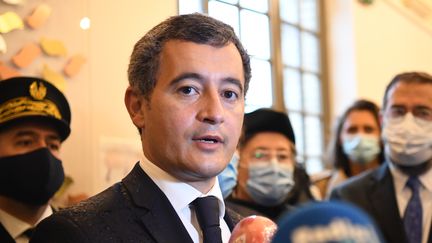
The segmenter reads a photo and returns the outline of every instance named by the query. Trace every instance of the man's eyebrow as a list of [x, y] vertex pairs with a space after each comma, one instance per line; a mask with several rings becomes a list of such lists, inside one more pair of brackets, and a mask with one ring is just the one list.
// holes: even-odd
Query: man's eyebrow
[[59, 138], [61, 137], [55, 134], [50, 134], [49, 136], [48, 134], [48, 139], [53, 140], [62, 140]]
[[198, 80], [196, 81], [204, 80], [204, 77], [201, 75], [197, 73], [189, 72], [185, 73], [183, 73], [173, 79], [170, 83], [170, 85], [173, 85], [182, 81], [182, 80], [189, 79]]
[[240, 81], [240, 80], [233, 78], [225, 78], [224, 81], [230, 83], [234, 84], [234, 85], [238, 86], [238, 87], [240, 90], [241, 94], [244, 94], [243, 89], [243, 87]]
[[[204, 76], [201, 75], [197, 73], [191, 72], [185, 72], [187, 73], [183, 73], [173, 79], [170, 83], [170, 85], [173, 85], [186, 79], [190, 79], [194, 80], [201, 81], [205, 80]], [[240, 80], [233, 78], [227, 77], [229, 78], [224, 78], [223, 81], [226, 82], [236, 85], [240, 90], [243, 95], [243, 87], [240, 81]]]
[[254, 152], [258, 150], [262, 150], [267, 151], [270, 149], [268, 147], [260, 146], [259, 146], [254, 149], [255, 151]]
[[417, 105], [413, 107], [416, 109], [426, 109], [431, 110], [431, 107], [424, 105]]
[[22, 131], [18, 131], [15, 135], [14, 137], [30, 136], [35, 136], [36, 133], [30, 130], [20, 130]]
[[[37, 133], [33, 131], [29, 130], [21, 130], [16, 133], [14, 137], [32, 136], [37, 136]], [[60, 140], [60, 136], [55, 134], [49, 134], [48, 137], [48, 139], [53, 140]]]

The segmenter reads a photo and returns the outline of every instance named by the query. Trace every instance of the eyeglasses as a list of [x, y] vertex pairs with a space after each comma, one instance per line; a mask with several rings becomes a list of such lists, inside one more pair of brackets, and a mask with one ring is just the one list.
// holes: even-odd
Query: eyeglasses
[[271, 158], [276, 158], [277, 161], [280, 162], [291, 160], [291, 162], [294, 158], [294, 157], [290, 151], [280, 150], [274, 151], [276, 150], [268, 150], [258, 149], [252, 152], [252, 157], [254, 160], [255, 161], [270, 161], [273, 159]]

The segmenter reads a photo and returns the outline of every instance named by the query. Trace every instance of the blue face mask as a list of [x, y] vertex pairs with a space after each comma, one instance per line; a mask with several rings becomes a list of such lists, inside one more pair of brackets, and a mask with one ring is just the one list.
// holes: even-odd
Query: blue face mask
[[222, 194], [224, 198], [228, 197], [232, 192], [237, 183], [237, 178], [238, 172], [237, 168], [239, 160], [239, 156], [238, 156], [237, 152], [235, 152], [231, 160], [225, 169], [218, 175], [218, 179]]
[[349, 158], [353, 163], [366, 164], [374, 160], [380, 154], [381, 150], [379, 142], [379, 138], [374, 136], [360, 135], [360, 134], [345, 138], [343, 142], [342, 147], [344, 152]]
[[257, 162], [249, 164], [249, 178], [246, 185], [246, 188], [251, 198], [256, 202], [264, 206], [275, 206], [281, 204], [287, 197], [294, 185], [293, 174], [293, 167], [287, 164], [282, 164], [273, 160], [270, 162]]

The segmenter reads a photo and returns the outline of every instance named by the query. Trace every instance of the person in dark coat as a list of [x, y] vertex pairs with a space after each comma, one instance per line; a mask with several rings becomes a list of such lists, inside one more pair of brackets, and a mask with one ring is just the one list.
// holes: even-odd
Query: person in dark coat
[[[222, 22], [201, 14], [190, 14], [171, 17], [154, 27], [137, 42], [132, 53], [128, 70], [129, 84], [125, 94], [125, 104], [131, 119], [140, 134], [144, 156], [124, 179], [101, 193], [75, 206], [57, 213], [46, 219], [39, 224], [31, 242], [168, 242], [228, 242], [232, 230], [235, 224], [232, 214], [227, 212], [217, 178], [218, 174], [226, 167], [234, 152], [240, 136], [243, 119], [245, 95], [251, 75], [249, 57], [231, 27]], [[211, 231], [205, 224], [205, 220], [211, 220]]]
[[364, 174], [351, 178], [332, 191], [330, 196], [331, 200], [341, 200], [350, 202], [362, 208], [375, 220], [387, 242], [420, 243], [432, 242], [431, 228], [432, 208], [432, 100], [432, 76], [426, 73], [416, 72], [407, 72], [396, 75], [386, 88], [383, 101], [383, 128], [382, 135], [384, 146], [385, 161], [380, 167]]
[[243, 129], [244, 135], [238, 146], [240, 157], [238, 168], [238, 182], [232, 194], [228, 197], [227, 202], [228, 207], [243, 216], [256, 215], [266, 216], [274, 220], [278, 218], [282, 213], [291, 209], [299, 204], [319, 198], [319, 193], [317, 189], [311, 189], [311, 183], [308, 175], [302, 165], [296, 162], [295, 138], [293, 129], [289, 120], [288, 116], [284, 113], [264, 108], [245, 114]]
[[34, 77], [15, 77], [0, 81], [0, 243], [28, 242], [32, 229], [43, 219], [52, 214], [52, 209], [49, 204], [51, 199], [63, 183], [64, 173], [60, 155], [61, 146], [70, 133], [71, 114], [68, 102], [62, 92], [46, 80]]

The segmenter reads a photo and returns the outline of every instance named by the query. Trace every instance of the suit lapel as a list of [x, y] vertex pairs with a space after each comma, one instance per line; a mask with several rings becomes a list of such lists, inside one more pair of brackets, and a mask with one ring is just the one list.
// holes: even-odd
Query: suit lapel
[[123, 183], [130, 194], [134, 204], [138, 207], [147, 209], [145, 213], [141, 213], [141, 220], [144, 226], [157, 242], [188, 242], [193, 243], [193, 242], [183, 224], [174, 209], [165, 195], [140, 167], [138, 162], [129, 175], [123, 179]]
[[0, 222], [0, 242], [3, 243], [15, 243], [15, 241], [6, 230], [2, 224]]
[[375, 175], [372, 179], [370, 186], [370, 192], [369, 197], [377, 223], [385, 236], [390, 242], [401, 242], [402, 239], [406, 239], [403, 223], [400, 216], [393, 183], [393, 179], [389, 170], [387, 162], [380, 167]]
[[225, 211], [224, 220], [226, 223], [231, 232], [232, 232], [237, 223], [242, 219], [244, 218], [239, 214], [230, 208], [228, 206], [227, 208], [225, 203]]

